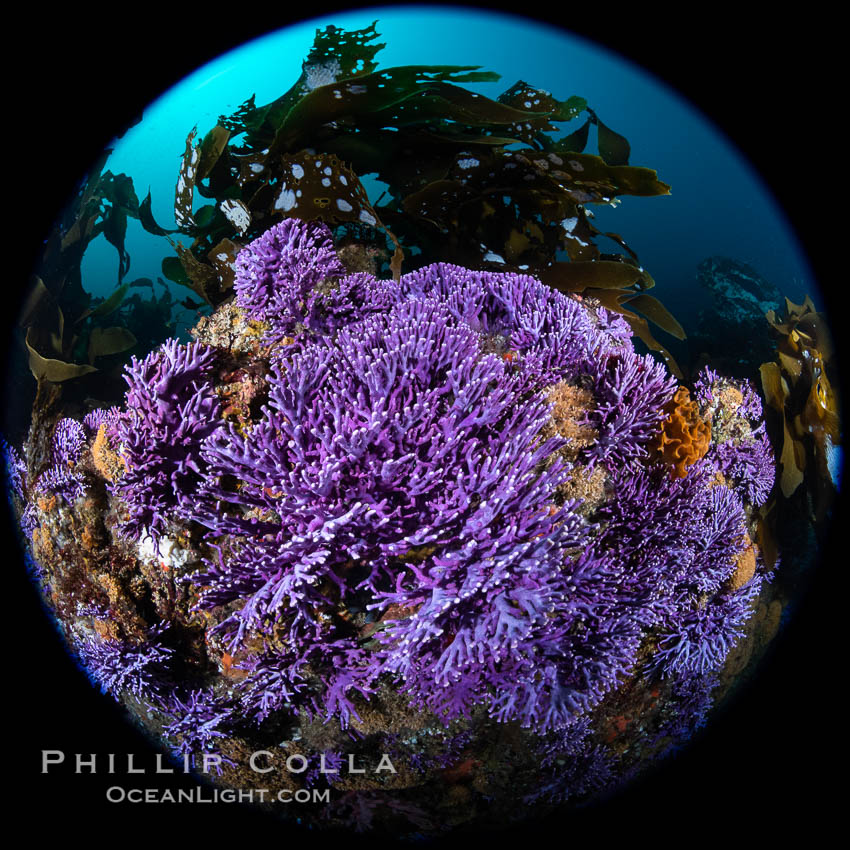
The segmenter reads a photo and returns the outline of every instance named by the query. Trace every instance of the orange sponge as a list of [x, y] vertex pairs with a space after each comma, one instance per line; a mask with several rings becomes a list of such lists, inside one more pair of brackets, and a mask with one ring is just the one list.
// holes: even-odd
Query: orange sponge
[[711, 436], [711, 426], [700, 417], [697, 403], [690, 398], [689, 390], [681, 385], [665, 408], [666, 418], [662, 421], [661, 428], [653, 443], [652, 448], [672, 469], [673, 477], [686, 477], [688, 467], [705, 455], [709, 448]]

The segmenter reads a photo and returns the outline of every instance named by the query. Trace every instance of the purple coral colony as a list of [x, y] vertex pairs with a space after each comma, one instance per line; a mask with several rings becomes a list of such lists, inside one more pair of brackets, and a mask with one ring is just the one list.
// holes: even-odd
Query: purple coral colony
[[[35, 563], [48, 547], [105, 551], [110, 562], [93, 583], [59, 567], [34, 567], [43, 585], [63, 587], [60, 618], [82, 663], [95, 681], [191, 760], [210, 754], [222, 780], [237, 786], [272, 780], [245, 770], [245, 754], [260, 750], [301, 757], [294, 769], [273, 775], [293, 788], [330, 787], [332, 800], [316, 816], [368, 824], [379, 809], [422, 830], [441, 821], [442, 789], [463, 797], [464, 811], [480, 814], [519, 794], [525, 814], [603, 791], [693, 734], [715, 699], [721, 670], [741, 637], [768, 572], [752, 539], [756, 513], [774, 485], [774, 461], [753, 387], [703, 370], [692, 391], [702, 417], [713, 424], [709, 447], [678, 476], [653, 448], [678, 385], [664, 364], [635, 352], [625, 320], [592, 301], [555, 292], [531, 276], [433, 264], [391, 281], [345, 271], [326, 225], [288, 218], [242, 249], [236, 263], [235, 301], [199, 324], [189, 345], [172, 340], [125, 369], [124, 405], [58, 421], [39, 462], [5, 445], [10, 489]], [[122, 584], [136, 582], [137, 611], [128, 614]], [[351, 753], [369, 771], [356, 781], [345, 771]], [[374, 770], [381, 753], [394, 769]]]

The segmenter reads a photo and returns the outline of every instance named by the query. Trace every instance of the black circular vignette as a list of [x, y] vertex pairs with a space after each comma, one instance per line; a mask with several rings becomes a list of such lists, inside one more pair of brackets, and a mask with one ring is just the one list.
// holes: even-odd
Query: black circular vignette
[[[758, 676], [689, 748], [662, 764], [650, 777], [609, 800], [573, 814], [498, 833], [507, 838], [532, 838], [552, 831], [565, 839], [576, 831], [600, 838], [676, 835], [727, 819], [732, 835], [743, 837], [742, 828], [766, 839], [800, 820], [813, 840], [838, 820], [837, 790], [827, 775], [841, 769], [842, 712], [834, 692], [840, 680], [836, 575], [846, 560], [837, 519], [827, 553], [794, 617], [777, 639]], [[703, 20], [686, 18], [685, 7], [655, 11], [637, 3], [631, 11], [592, 9], [539, 17], [617, 51], [675, 87], [720, 126], [754, 164], [787, 213], [806, 250], [829, 309], [842, 359], [841, 280], [836, 275], [841, 244], [832, 235], [838, 224], [836, 176], [827, 169], [838, 39], [813, 15], [749, 21], [713, 5]], [[113, 11], [77, 13], [67, 10], [40, 19], [36, 9], [22, 12], [32, 20], [16, 32], [33, 58], [15, 80], [6, 143], [6, 161], [12, 183], [6, 223], [7, 303], [3, 320], [13, 322], [10, 302], [30, 273], [41, 243], [75, 187], [102, 148], [137, 117], [144, 106], [191, 71], [230, 48], [292, 22], [293, 17], [257, 9], [229, 17], [129, 6], [118, 24]], [[108, 775], [73, 774], [67, 767], [42, 775], [40, 757], [43, 748], [98, 755], [154, 752], [149, 741], [123, 720], [122, 713], [79, 672], [46, 617], [11, 537], [4, 548], [6, 577], [12, 582], [5, 615], [7, 735], [13, 752], [5, 753], [4, 770], [12, 781], [10, 810], [25, 805], [42, 813], [35, 827], [44, 839], [85, 832], [121, 837], [141, 826], [147, 836], [179, 835], [258, 836], [266, 829], [281, 828], [253, 811], [232, 806], [136, 806], [107, 804], [103, 792], [113, 783]], [[358, 5], [330, 3], [314, 10], [324, 15]], [[118, 776], [118, 783], [132, 784], [132, 777]], [[492, 3], [481, 8], [512, 10]]]

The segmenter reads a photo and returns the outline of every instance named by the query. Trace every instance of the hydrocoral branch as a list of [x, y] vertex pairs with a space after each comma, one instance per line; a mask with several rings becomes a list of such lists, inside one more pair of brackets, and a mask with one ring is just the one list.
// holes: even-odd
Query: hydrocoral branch
[[240, 252], [235, 264], [235, 283], [236, 302], [251, 319], [271, 323], [276, 338], [294, 332], [298, 323], [310, 328], [320, 319], [319, 306], [323, 298], [317, 287], [322, 281], [337, 279], [345, 275], [345, 270], [336, 255], [329, 230], [325, 224], [297, 219], [287, 219], [270, 229]]
[[122, 498], [130, 516], [122, 526], [123, 533], [136, 540], [145, 532], [155, 539], [163, 534], [171, 516], [180, 516], [191, 510], [193, 495], [204, 477], [201, 458], [201, 444], [220, 427], [219, 406], [211, 381], [215, 351], [198, 343], [182, 345], [172, 339], [141, 361], [134, 358], [125, 373], [128, 389], [125, 398], [126, 412], [110, 421], [127, 472], [111, 488]]

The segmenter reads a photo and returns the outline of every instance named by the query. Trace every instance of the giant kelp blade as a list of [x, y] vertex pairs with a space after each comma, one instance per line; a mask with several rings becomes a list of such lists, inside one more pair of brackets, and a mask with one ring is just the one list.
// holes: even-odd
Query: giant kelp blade
[[630, 157], [630, 145], [626, 138], [612, 130], [596, 117], [597, 132], [598, 136], [597, 143], [600, 156], [608, 165], [619, 166], [627, 165]]
[[450, 144], [457, 146], [467, 146], [482, 145], [494, 147], [501, 147], [516, 143], [516, 139], [506, 136], [470, 134], [466, 128], [451, 126], [447, 126], [438, 131], [422, 130], [423, 135], [433, 142]]
[[410, 194], [405, 197], [402, 204], [403, 210], [409, 214], [429, 221], [441, 228], [443, 219], [447, 211], [454, 210], [475, 197], [475, 192], [470, 188], [465, 187], [453, 180], [435, 180], [416, 192]]
[[351, 116], [363, 117], [386, 109], [423, 93], [425, 86], [443, 82], [490, 81], [499, 76], [477, 70], [479, 66], [400, 66], [360, 77], [318, 87], [309, 92], [292, 106], [282, 123], [270, 150], [271, 156], [298, 148], [297, 140], [307, 138], [317, 127]]
[[108, 298], [91, 310], [86, 312], [81, 318], [88, 316], [95, 317], [102, 317], [108, 315], [116, 310], [122, 303], [132, 283], [128, 282], [116, 289]]
[[573, 96], [564, 101], [559, 101], [547, 91], [535, 87], [520, 79], [510, 88], [498, 96], [498, 101], [516, 109], [530, 112], [543, 113], [542, 117], [530, 117], [513, 129], [527, 142], [537, 136], [542, 136], [543, 131], [554, 131], [559, 128], [552, 122], [561, 122], [570, 121], [587, 108], [587, 103], [584, 98]]
[[192, 282], [179, 259], [176, 257], [169, 256], [162, 259], [161, 267], [164, 277], [175, 283], [192, 288]]
[[548, 118], [547, 112], [518, 109], [480, 95], [458, 86], [443, 82], [436, 82], [428, 85], [427, 94], [375, 112], [380, 123], [390, 123], [394, 126], [401, 127], [419, 123], [428, 124], [436, 121], [457, 123], [471, 128], [498, 125], [509, 126]]
[[783, 442], [780, 460], [782, 468], [780, 483], [781, 491], [787, 499], [793, 494], [803, 481], [803, 472], [802, 467], [805, 462], [804, 455], [800, 464], [796, 448], [796, 441], [792, 438], [786, 421], [783, 421]]
[[349, 164], [354, 171], [359, 174], [379, 173], [389, 163], [397, 164], [401, 161], [407, 162], [398, 156], [403, 141], [397, 133], [389, 133], [378, 128], [359, 128], [357, 133], [340, 134], [323, 141], [323, 151]]
[[44, 379], [54, 383], [58, 383], [85, 375], [98, 370], [94, 366], [75, 364], [44, 356], [36, 350], [31, 341], [31, 329], [27, 332], [25, 343], [29, 353], [29, 366], [32, 373], [37, 379]]
[[293, 216], [308, 220], [318, 218], [329, 221], [346, 222], [357, 222], [374, 227], [381, 227], [380, 222], [357, 175], [333, 154], [315, 154], [302, 150], [297, 154], [283, 156], [282, 175], [271, 213]]
[[103, 236], [115, 247], [119, 257], [118, 278], [119, 284], [130, 267], [130, 258], [125, 246], [125, 241], [127, 222], [127, 215], [124, 207], [114, 204], [107, 212], [103, 222]]
[[628, 295], [634, 295], [634, 291], [627, 288], [637, 285], [645, 285], [648, 275], [641, 269], [626, 263], [604, 260], [588, 262], [557, 262], [539, 272], [540, 279], [548, 285], [563, 292], [582, 292], [592, 288], [605, 290], [628, 291]]
[[270, 144], [291, 110], [308, 92], [332, 79], [340, 81], [358, 78], [372, 73], [378, 67], [374, 57], [384, 47], [385, 43], [371, 44], [379, 35], [375, 29], [376, 20], [369, 28], [349, 31], [330, 25], [323, 30], [317, 30], [312, 47], [302, 66], [302, 73], [290, 89], [274, 101], [257, 107], [254, 94], [231, 115], [219, 117], [219, 124], [232, 134], [246, 133], [245, 145], [250, 149], [260, 149]]
[[33, 323], [39, 313], [47, 306], [55, 304], [55, 300], [40, 277], [33, 276], [31, 283], [20, 309], [18, 316], [18, 324], [22, 327], [27, 327]]
[[104, 328], [96, 327], [90, 332], [88, 348], [88, 358], [90, 365], [98, 357], [121, 353], [128, 350], [137, 344], [137, 339], [129, 329], [118, 326]]
[[236, 111], [228, 116], [222, 115], [218, 117], [218, 124], [230, 131], [232, 136], [244, 133], [255, 133], [259, 131], [270, 106], [270, 103], [264, 107], [257, 107], [255, 101], [255, 95], [253, 95], [241, 104]]
[[195, 181], [200, 182], [207, 177], [226, 147], [232, 132], [220, 124], [216, 124], [205, 136], [201, 143]]
[[768, 518], [776, 503], [772, 498], [767, 504], [758, 509], [756, 513], [758, 517], [756, 540], [767, 568], [772, 570], [778, 559], [779, 553], [778, 544], [771, 528], [771, 523]]
[[[598, 156], [562, 150], [559, 142], [555, 142], [554, 153], [563, 154], [564, 164], [557, 169], [551, 170], [554, 175], [585, 191], [594, 190], [590, 200], [599, 201], [624, 194], [638, 196], [653, 196], [670, 194], [670, 186], [659, 180], [655, 170], [639, 166], [617, 165], [610, 165]], [[538, 157], [547, 155], [534, 152]]]
[[[176, 251], [185, 276], [178, 276], [182, 279], [174, 281], [188, 286], [206, 302], [211, 304], [210, 295], [217, 287], [218, 277], [213, 268], [197, 259], [190, 250], [186, 248], [180, 243], [175, 243], [169, 239]], [[163, 261], [163, 271], [166, 271], [165, 261]], [[189, 282], [185, 282], [187, 277]]]
[[779, 361], [783, 369], [795, 380], [801, 376], [803, 365], [799, 357], [791, 356], [780, 350], [777, 353]]
[[592, 122], [589, 118], [580, 128], [558, 140], [557, 145], [558, 150], [566, 152], [573, 152], [580, 153], [584, 151], [588, 143], [589, 129]]
[[241, 247], [229, 239], [223, 239], [210, 250], [207, 257], [216, 270], [221, 281], [220, 285], [223, 290], [232, 288], [235, 278], [234, 264]]
[[769, 362], [761, 365], [759, 370], [761, 378], [763, 394], [768, 405], [778, 412], [784, 415], [784, 405], [787, 394], [787, 390], [783, 388], [781, 374], [779, 365], [773, 362]]
[[322, 30], [317, 29], [311, 49], [304, 63], [306, 69], [329, 67], [335, 71], [340, 79], [354, 78], [370, 74], [377, 68], [376, 54], [385, 47], [387, 43], [373, 43], [381, 35], [376, 31], [377, 19], [367, 27], [357, 30], [347, 30], [331, 25]]
[[682, 326], [658, 299], [646, 293], [641, 293], [627, 300], [628, 305], [640, 311], [651, 321], [676, 338], [682, 340], [686, 338], [686, 334]]
[[160, 236], [165, 236], [178, 231], [170, 230], [160, 227], [155, 220], [152, 213], [152, 199], [150, 190], [139, 206], [139, 220], [145, 230], [153, 235]]
[[626, 319], [635, 335], [646, 345], [649, 350], [657, 352], [662, 358], [671, 372], [678, 380], [683, 380], [684, 376], [674, 357], [653, 335], [646, 320], [627, 311], [620, 310]]
[[179, 231], [190, 233], [195, 229], [195, 221], [193, 215], [194, 188], [200, 156], [200, 150], [193, 143], [197, 133], [197, 128], [193, 128], [187, 137], [178, 179], [175, 189], [175, 199], [174, 214]]

